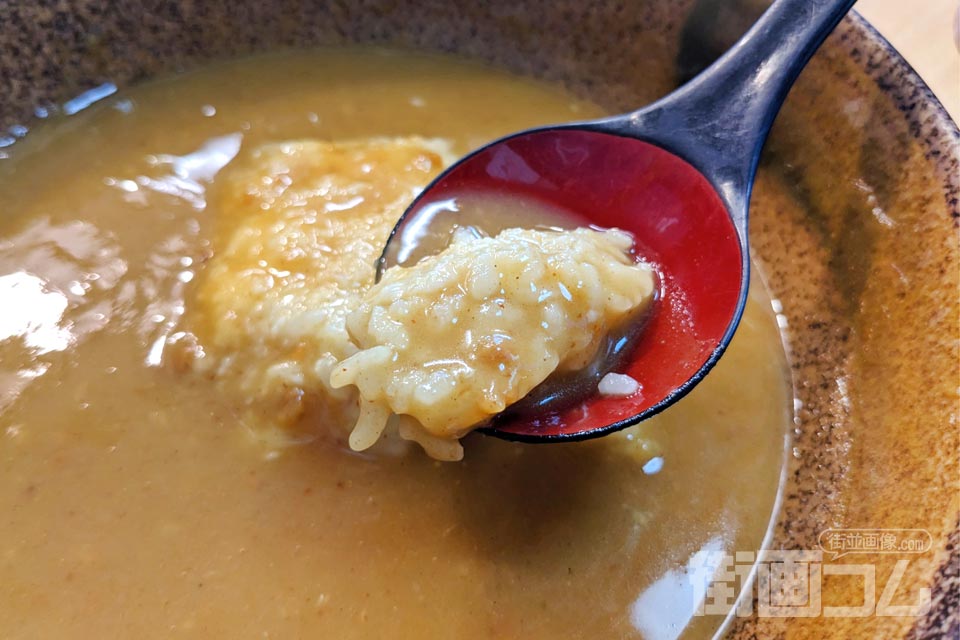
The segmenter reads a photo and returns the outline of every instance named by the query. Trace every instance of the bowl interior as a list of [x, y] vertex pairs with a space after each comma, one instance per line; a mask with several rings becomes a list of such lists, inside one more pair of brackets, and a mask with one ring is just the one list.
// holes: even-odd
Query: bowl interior
[[[958, 130], [908, 66], [856, 15], [845, 20], [805, 70], [778, 118], [764, 154], [752, 204], [751, 238], [755, 260], [782, 307], [781, 319], [791, 353], [797, 412], [787, 484], [771, 548], [816, 551], [819, 535], [828, 528], [921, 528], [932, 534], [933, 549], [912, 557], [898, 589], [908, 601], [923, 587], [933, 588], [931, 611], [923, 617], [803, 618], [740, 617], [729, 629], [733, 637], [836, 637], [938, 634], [957, 625], [956, 607], [947, 606], [948, 594], [957, 588], [958, 508], [957, 488], [958, 236]], [[213, 59], [279, 48], [362, 42], [455, 53], [554, 81], [615, 111], [625, 111], [660, 97], [709, 63], [744, 31], [765, 3], [752, 1], [672, 0], [633, 2], [499, 2], [468, 4], [438, 1], [368, 0], [361, 2], [140, 2], [80, 0], [64, 10], [39, 3], [8, 3], [0, 7], [0, 72], [8, 89], [0, 105], [0, 125], [29, 124], [36, 107], [63, 100], [107, 81], [121, 85]], [[854, 600], [861, 586], [849, 579], [825, 581], [823, 602]], [[870, 556], [880, 586], [897, 568], [898, 555]]]

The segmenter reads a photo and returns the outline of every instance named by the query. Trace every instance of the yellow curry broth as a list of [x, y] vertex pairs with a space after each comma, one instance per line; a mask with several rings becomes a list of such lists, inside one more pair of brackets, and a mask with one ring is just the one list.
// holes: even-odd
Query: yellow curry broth
[[597, 115], [599, 111], [553, 88], [450, 59], [360, 51], [331, 51], [256, 58], [212, 67], [135, 89], [77, 116], [40, 126], [0, 164], [0, 194], [7, 206], [0, 225], [0, 493], [0, 636], [5, 638], [332, 637], [342, 638], [625, 637], [709, 637], [721, 621], [716, 617], [694, 617], [679, 573], [698, 550], [757, 550], [776, 499], [791, 399], [779, 333], [765, 290], [755, 283], [741, 330], [716, 370], [679, 405], [634, 429], [596, 442], [557, 446], [523, 446], [476, 435], [466, 437], [463, 463], [436, 463], [409, 446], [357, 455], [336, 439], [284, 447], [252, 437], [243, 403], [207, 378], [163, 366], [168, 338], [184, 330], [221, 239], [216, 201], [224, 166], [264, 143], [296, 139], [336, 140], [414, 135], [449, 139], [456, 154], [495, 136], [531, 125]]

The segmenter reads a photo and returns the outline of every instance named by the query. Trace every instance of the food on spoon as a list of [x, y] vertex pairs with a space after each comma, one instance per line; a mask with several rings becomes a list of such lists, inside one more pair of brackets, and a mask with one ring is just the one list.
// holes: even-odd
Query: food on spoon
[[386, 271], [382, 280], [370, 289], [346, 321], [350, 335], [361, 350], [339, 364], [330, 376], [333, 387], [357, 386], [361, 397], [360, 418], [351, 437], [351, 447], [362, 449], [376, 441], [392, 413], [414, 417], [427, 436], [448, 440], [459, 438], [482, 421], [504, 410], [554, 373], [581, 369], [594, 358], [600, 342], [611, 328], [652, 299], [653, 272], [629, 256], [633, 240], [622, 231], [579, 228], [573, 231], [509, 229], [492, 238], [460, 233], [449, 248], [408, 268], [394, 267]]
[[391, 228], [417, 191], [450, 159], [444, 142], [416, 137], [339, 142], [299, 141], [262, 146], [225, 176], [219, 204], [222, 230], [196, 294], [196, 310], [188, 321], [194, 335], [177, 335], [187, 366], [208, 374], [244, 405], [248, 421], [262, 437], [297, 440], [323, 435], [338, 438], [344, 434], [322, 432], [347, 420], [355, 424], [348, 443], [358, 451], [377, 443], [393, 415], [404, 416], [390, 432], [419, 442], [431, 456], [449, 461], [463, 456], [457, 439], [528, 393], [552, 373], [575, 370], [590, 363], [607, 331], [652, 299], [653, 273], [630, 255], [632, 239], [620, 230], [507, 230], [492, 238], [461, 233], [444, 252], [409, 268], [394, 268], [375, 286], [373, 264]]
[[602, 378], [598, 384], [598, 391], [602, 396], [625, 397], [632, 395], [638, 391], [640, 385], [635, 379], [626, 374], [621, 374], [613, 372], [609, 372]]

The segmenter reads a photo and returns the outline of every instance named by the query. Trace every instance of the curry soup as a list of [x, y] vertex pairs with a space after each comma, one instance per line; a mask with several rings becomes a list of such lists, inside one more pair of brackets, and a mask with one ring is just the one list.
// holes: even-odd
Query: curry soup
[[320, 432], [348, 429], [354, 416], [327, 415], [299, 437], [263, 438], [263, 427], [281, 418], [265, 410], [253, 418], [241, 398], [211, 376], [169, 365], [170, 337], [187, 329], [231, 218], [222, 206], [229, 179], [260, 145], [293, 140], [343, 141], [411, 136], [445, 140], [454, 155], [523, 127], [601, 115], [600, 110], [553, 87], [449, 58], [365, 50], [279, 54], [224, 63], [117, 93], [74, 115], [49, 118], [3, 154], [0, 177], [0, 433], [0, 636], [7, 638], [287, 638], [675, 637], [709, 638], [723, 616], [701, 617], [685, 569], [713, 552], [760, 549], [776, 501], [791, 410], [789, 379], [775, 315], [760, 279], [755, 277], [742, 326], [718, 367], [680, 404], [632, 429], [596, 441], [559, 445], [521, 445], [474, 434], [464, 437], [462, 462], [436, 462], [403, 441], [359, 453]]

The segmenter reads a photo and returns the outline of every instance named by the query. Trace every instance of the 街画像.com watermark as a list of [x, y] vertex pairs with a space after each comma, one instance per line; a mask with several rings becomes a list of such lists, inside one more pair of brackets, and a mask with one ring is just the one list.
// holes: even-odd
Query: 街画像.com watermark
[[[757, 617], [819, 617], [918, 616], [928, 613], [931, 605], [930, 588], [919, 588], [905, 605], [899, 589], [913, 555], [930, 551], [933, 539], [928, 531], [921, 529], [826, 529], [818, 538], [819, 550], [770, 550], [740, 552], [710, 551], [696, 553], [687, 567], [687, 575], [698, 603], [695, 615], [727, 615], [736, 603], [736, 616], [753, 616], [755, 605]], [[843, 576], [862, 587], [862, 598], [845, 606], [828, 605], [823, 602], [823, 580], [829, 576]], [[883, 584], [878, 584], [877, 567], [869, 556], [878, 554], [900, 554]], [[863, 562], [832, 563], [838, 558], [856, 554], [864, 555]], [[741, 593], [745, 588], [752, 589], [754, 593]]]

